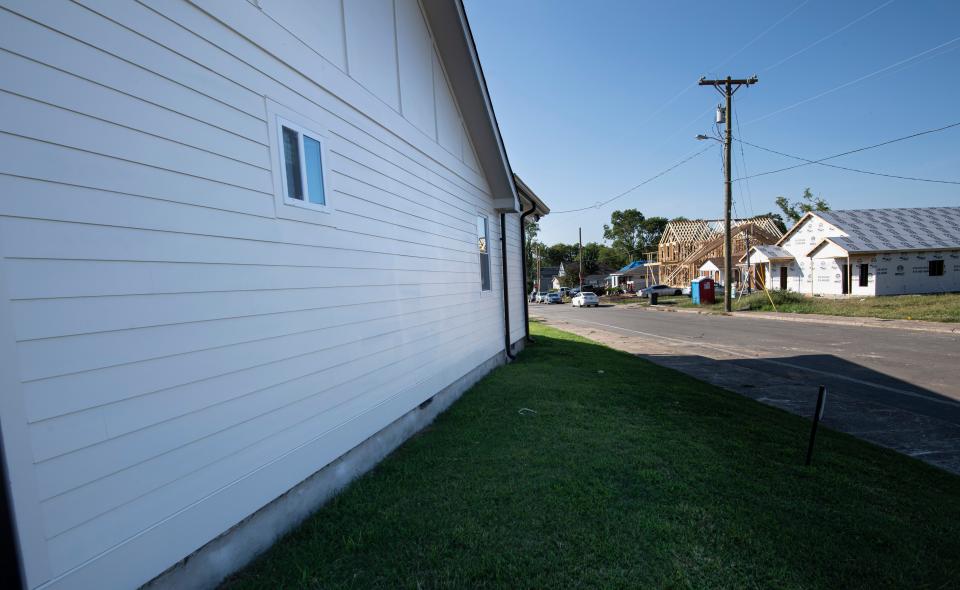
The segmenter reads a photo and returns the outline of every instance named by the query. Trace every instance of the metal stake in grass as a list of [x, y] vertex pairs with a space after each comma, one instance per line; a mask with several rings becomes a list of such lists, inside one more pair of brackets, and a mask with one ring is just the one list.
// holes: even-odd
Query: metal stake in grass
[[826, 394], [826, 387], [822, 384], [819, 388], [818, 397], [815, 412], [813, 417], [813, 421], [806, 458], [806, 467], [811, 464], [817, 430], [818, 426], [823, 414]]

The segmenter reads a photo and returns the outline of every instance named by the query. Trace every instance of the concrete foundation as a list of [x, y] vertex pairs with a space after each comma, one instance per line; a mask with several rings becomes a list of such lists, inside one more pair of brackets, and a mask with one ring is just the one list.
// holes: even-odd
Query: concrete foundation
[[[228, 576], [241, 569], [270, 547], [285, 534], [298, 525], [354, 480], [368, 471], [408, 439], [428, 425], [485, 375], [505, 362], [505, 354], [501, 351], [379, 432], [323, 468], [287, 492], [173, 566], [143, 587], [149, 590], [201, 590], [214, 588]], [[523, 348], [525, 342], [521, 339], [513, 344], [512, 348], [515, 353]]]

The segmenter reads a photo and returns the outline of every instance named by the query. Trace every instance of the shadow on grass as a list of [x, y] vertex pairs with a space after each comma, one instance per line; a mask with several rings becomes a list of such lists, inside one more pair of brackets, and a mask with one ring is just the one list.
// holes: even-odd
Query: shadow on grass
[[920, 463], [829, 430], [822, 433], [815, 466], [802, 467], [808, 424], [801, 419], [632, 356], [534, 323], [535, 342], [512, 364], [494, 371], [420, 436], [414, 438], [291, 533], [251, 567], [226, 583], [229, 588], [642, 587], [732, 588], [737, 587], [815, 588], [944, 587], [956, 585], [960, 554], [960, 479]]

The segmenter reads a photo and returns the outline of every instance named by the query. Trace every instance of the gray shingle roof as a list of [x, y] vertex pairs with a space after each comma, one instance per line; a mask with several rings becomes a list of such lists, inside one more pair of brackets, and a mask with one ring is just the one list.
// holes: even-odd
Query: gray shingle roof
[[[793, 255], [789, 251], [782, 247], [774, 245], [756, 245], [753, 249], [770, 259], [793, 259]], [[744, 255], [743, 259], [745, 259]]]
[[960, 207], [932, 207], [928, 208], [903, 208], [844, 210], [817, 212], [815, 214], [849, 235], [829, 238], [849, 252], [924, 250], [960, 248]]

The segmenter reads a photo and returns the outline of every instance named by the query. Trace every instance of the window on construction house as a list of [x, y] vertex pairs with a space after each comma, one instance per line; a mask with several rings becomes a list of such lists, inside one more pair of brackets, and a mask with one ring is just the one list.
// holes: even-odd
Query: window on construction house
[[868, 280], [869, 264], [859, 264], [859, 286], [864, 287], [868, 286]]
[[490, 261], [488, 227], [488, 219], [484, 216], [477, 216], [477, 231], [481, 284], [481, 291], [488, 291], [491, 289], [490, 278]]
[[929, 276], [944, 276], [944, 260], [933, 260], [929, 262]]

